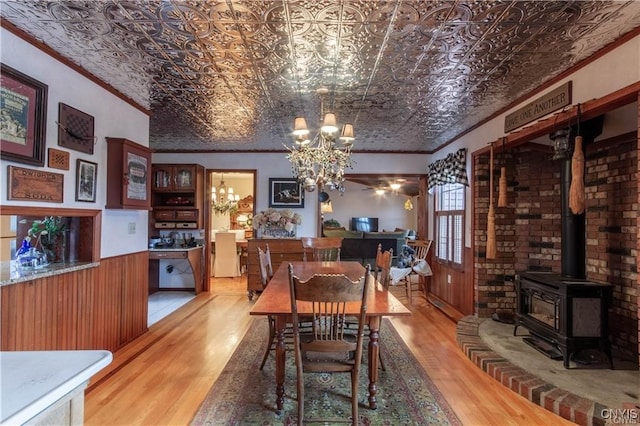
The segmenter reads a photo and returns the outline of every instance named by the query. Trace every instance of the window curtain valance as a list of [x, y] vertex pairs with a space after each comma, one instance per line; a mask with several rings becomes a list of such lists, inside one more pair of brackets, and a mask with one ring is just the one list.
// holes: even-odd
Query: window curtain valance
[[459, 183], [468, 186], [468, 179], [466, 171], [466, 148], [462, 148], [454, 153], [448, 154], [446, 158], [434, 162], [428, 165], [428, 188], [430, 189], [435, 186], [450, 183]]

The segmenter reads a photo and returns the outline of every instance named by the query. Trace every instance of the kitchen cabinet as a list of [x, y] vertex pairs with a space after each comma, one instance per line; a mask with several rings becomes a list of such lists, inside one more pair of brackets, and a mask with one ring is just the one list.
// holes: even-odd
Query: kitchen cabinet
[[153, 213], [150, 218], [150, 235], [154, 235], [158, 230], [185, 229], [204, 229], [205, 178], [203, 166], [196, 164], [152, 164], [152, 205]]
[[249, 300], [252, 300], [255, 293], [263, 291], [260, 272], [260, 268], [257, 250], [258, 247], [265, 251], [267, 243], [268, 244], [271, 256], [271, 260], [274, 273], [283, 262], [304, 261], [304, 250], [300, 239], [279, 239], [257, 238], [248, 240], [247, 279], [247, 291]]
[[197, 185], [197, 165], [189, 164], [165, 165], [153, 164], [153, 176], [152, 183], [154, 191], [185, 192], [192, 192], [196, 191]]
[[150, 149], [127, 139], [106, 137], [108, 149], [107, 156], [107, 196], [106, 209], [130, 209], [149, 210], [151, 206], [150, 187], [151, 153]]

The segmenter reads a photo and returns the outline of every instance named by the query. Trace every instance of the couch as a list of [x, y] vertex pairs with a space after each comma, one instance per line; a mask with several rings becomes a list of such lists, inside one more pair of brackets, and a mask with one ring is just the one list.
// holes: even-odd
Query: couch
[[352, 231], [341, 228], [323, 228], [323, 235], [326, 237], [343, 237], [340, 258], [344, 261], [358, 261], [364, 265], [369, 264], [374, 267], [377, 248], [378, 244], [382, 244], [383, 251], [393, 248], [394, 260], [401, 248], [405, 243], [410, 230], [372, 232]]

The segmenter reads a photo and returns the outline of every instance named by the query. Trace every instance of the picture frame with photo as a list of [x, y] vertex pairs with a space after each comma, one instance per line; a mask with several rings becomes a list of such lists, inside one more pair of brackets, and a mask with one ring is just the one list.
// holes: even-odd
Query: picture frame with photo
[[304, 192], [301, 184], [294, 178], [269, 178], [269, 207], [279, 208], [304, 208]]
[[0, 64], [0, 157], [5, 160], [40, 166], [44, 165], [45, 150], [46, 120], [48, 86], [4, 64]]
[[77, 159], [76, 176], [76, 201], [87, 202], [96, 202], [97, 178], [97, 163], [92, 162], [80, 159]]

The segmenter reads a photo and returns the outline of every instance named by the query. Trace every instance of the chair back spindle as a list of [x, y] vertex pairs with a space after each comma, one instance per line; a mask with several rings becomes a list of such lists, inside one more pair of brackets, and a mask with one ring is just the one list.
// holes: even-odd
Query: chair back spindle
[[340, 261], [340, 253], [343, 238], [339, 237], [302, 237], [301, 239], [304, 251], [304, 261]]
[[[361, 365], [364, 330], [367, 308], [366, 300], [370, 279], [370, 266], [366, 266], [365, 275], [355, 282], [343, 274], [317, 274], [304, 281], [295, 276], [293, 265], [289, 264], [288, 269], [289, 275], [291, 306], [294, 334], [294, 345], [297, 379], [298, 411], [298, 424], [302, 426], [304, 417], [304, 382], [303, 373], [308, 372], [351, 373], [352, 391], [352, 419], [358, 419], [358, 377]], [[307, 308], [312, 310], [312, 333], [300, 333], [299, 307], [303, 303]], [[353, 304], [357, 306], [358, 330], [357, 334], [345, 333], [346, 323], [345, 318], [348, 311], [352, 317], [355, 311]]]

